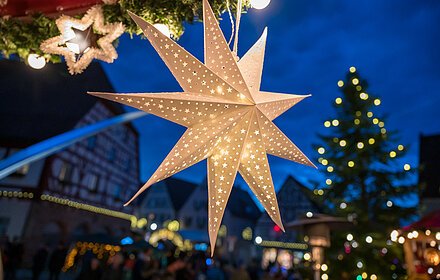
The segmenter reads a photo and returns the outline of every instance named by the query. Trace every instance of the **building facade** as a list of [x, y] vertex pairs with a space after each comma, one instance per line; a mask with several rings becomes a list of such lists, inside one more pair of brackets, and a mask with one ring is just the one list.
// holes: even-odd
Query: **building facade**
[[[55, 246], [59, 242], [67, 243], [79, 236], [96, 233], [102, 233], [118, 236], [128, 233], [130, 229], [130, 217], [134, 211], [133, 206], [123, 208], [123, 204], [139, 188], [138, 133], [131, 124], [116, 126], [76, 143], [53, 155], [25, 166], [19, 170], [0, 181], [0, 234], [23, 241], [28, 258], [40, 246], [45, 243], [50, 246]], [[64, 65], [47, 65], [42, 71], [35, 71], [21, 63], [8, 61], [0, 61], [0, 79], [3, 86], [0, 113], [0, 160], [7, 157], [17, 151], [56, 135], [113, 117], [124, 112], [121, 106], [86, 95], [87, 91], [114, 91], [102, 68], [98, 63], [94, 63], [80, 76], [69, 77]]]
[[[158, 229], [166, 227], [167, 222], [173, 221], [177, 221], [179, 226], [179, 234], [186, 240], [190, 240], [195, 244], [202, 244], [201, 248], [207, 249], [209, 245], [208, 228], [207, 222], [208, 218], [208, 206], [207, 202], [208, 194], [206, 180], [202, 183], [198, 185], [182, 180], [171, 177], [153, 185], [147, 190], [139, 208], [141, 215], [146, 217], [150, 226], [153, 222], [157, 225]], [[249, 258], [249, 248], [252, 243], [251, 237], [245, 240], [242, 235], [245, 228], [251, 234], [257, 220], [261, 213], [249, 193], [234, 185], [224, 215], [217, 243], [216, 253], [226, 254], [230, 252], [234, 251], [235, 257], [242, 259]]]
[[[308, 212], [316, 213], [320, 212], [319, 206], [312, 199], [313, 192], [302, 184], [292, 176], [289, 176], [285, 181], [277, 193], [278, 203], [282, 219], [285, 224], [305, 215]], [[301, 241], [296, 239], [296, 232], [290, 230], [283, 233], [279, 227], [275, 225], [275, 224], [266, 213], [263, 213], [257, 223], [255, 230], [255, 236], [259, 236], [264, 240], [274, 241], [293, 242]]]

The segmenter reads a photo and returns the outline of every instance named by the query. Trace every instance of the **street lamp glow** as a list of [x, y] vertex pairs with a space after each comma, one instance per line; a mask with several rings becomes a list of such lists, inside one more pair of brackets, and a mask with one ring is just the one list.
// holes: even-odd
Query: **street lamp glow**
[[311, 259], [311, 257], [310, 253], [305, 253], [303, 257], [305, 261], [306, 260], [307, 261]]
[[255, 237], [255, 243], [257, 244], [261, 244], [262, 242], [262, 238], [260, 236], [256, 236], [258, 237]]
[[373, 238], [371, 236], [367, 236], [365, 240], [366, 240], [366, 242], [370, 244], [371, 243], [373, 242]]
[[156, 223], [152, 223], [150, 226], [150, 229], [154, 231], [155, 230], [156, 230], [158, 226], [157, 225]]
[[250, 1], [251, 7], [252, 7], [256, 9], [263, 9], [267, 7], [270, 3], [270, 0], [252, 0]]
[[352, 241], [353, 239], [353, 235], [351, 234], [347, 234], [346, 240], [347, 238], [348, 241]]
[[35, 69], [41, 69], [46, 65], [46, 61], [45, 58], [36, 54], [30, 54], [27, 59], [29, 66]]
[[313, 217], [313, 213], [312, 212], [308, 212], [307, 211], [306, 216], [309, 218]]

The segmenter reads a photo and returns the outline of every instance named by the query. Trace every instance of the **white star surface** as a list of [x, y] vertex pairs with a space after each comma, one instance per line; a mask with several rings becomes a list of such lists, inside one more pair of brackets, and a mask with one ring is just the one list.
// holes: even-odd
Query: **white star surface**
[[309, 95], [299, 95], [272, 93], [260, 91], [260, 87], [267, 30], [250, 50], [237, 62], [227, 43], [207, 0], [203, 0], [203, 13], [205, 33], [205, 63], [201, 62], [172, 40], [160, 33], [155, 27], [134, 14], [129, 14], [139, 26], [182, 87], [185, 92], [165, 93], [140, 93], [130, 94], [98, 93], [94, 92], [90, 94], [131, 106], [187, 127], [186, 131], [145, 185], [139, 190], [127, 204], [153, 184], [173, 175], [205, 159], [208, 159], [208, 228], [213, 255], [218, 232], [237, 172], [241, 174], [266, 211], [274, 222], [284, 230], [282, 223], [267, 157], [270, 154], [310, 166], [315, 166], [279, 129], [272, 120]]

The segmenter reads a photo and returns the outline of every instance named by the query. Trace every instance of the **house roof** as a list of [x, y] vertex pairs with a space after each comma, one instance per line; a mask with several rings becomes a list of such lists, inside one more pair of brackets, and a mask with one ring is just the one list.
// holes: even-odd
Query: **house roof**
[[238, 217], [247, 219], [255, 221], [260, 217], [261, 213], [258, 207], [253, 200], [248, 192], [242, 189], [238, 186], [233, 186], [227, 207], [232, 215]]
[[308, 198], [313, 206], [320, 212], [322, 212], [322, 208], [321, 205], [319, 205], [315, 199], [315, 194], [314, 196], [313, 191], [308, 188], [294, 177], [290, 174], [284, 182], [282, 186], [279, 190], [278, 193], [285, 187], [287, 187], [293, 184]]
[[[226, 207], [226, 211], [229, 211], [233, 216], [241, 218], [248, 219], [252, 221], [256, 221], [261, 215], [261, 212], [257, 205], [254, 201], [249, 193], [238, 186], [239, 185], [233, 185], [230, 196]], [[198, 187], [203, 188], [203, 191], [206, 192], [208, 191], [207, 180], [206, 178]]]
[[414, 223], [403, 228], [404, 231], [419, 230], [431, 229], [430, 230], [436, 229], [440, 229], [440, 211], [434, 211], [421, 218], [419, 221], [415, 222]]
[[116, 103], [101, 100], [86, 94], [87, 91], [115, 91], [100, 64], [96, 62], [91, 64], [83, 74], [72, 76], [67, 72], [65, 64], [49, 64], [40, 70], [33, 69], [21, 62], [8, 60], [0, 60], [0, 83], [2, 87], [0, 94], [1, 98], [0, 107], [0, 129], [2, 133], [0, 139], [0, 145], [5, 147], [22, 148], [67, 131], [73, 128], [78, 122], [97, 102], [101, 102], [117, 115], [123, 112], [122, 107]]
[[425, 136], [420, 136], [420, 162], [419, 183], [422, 187], [422, 198], [440, 198], [440, 144], [440, 134], [435, 135]]
[[178, 212], [182, 207], [186, 201], [197, 187], [197, 185], [193, 183], [173, 177], [170, 177], [162, 181], [166, 187], [175, 211]]

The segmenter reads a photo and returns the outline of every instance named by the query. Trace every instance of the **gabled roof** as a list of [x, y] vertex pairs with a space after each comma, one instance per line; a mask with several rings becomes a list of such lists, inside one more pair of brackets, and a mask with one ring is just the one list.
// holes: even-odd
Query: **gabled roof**
[[115, 103], [97, 99], [86, 94], [87, 91], [115, 91], [100, 64], [96, 62], [90, 64], [83, 74], [72, 76], [67, 72], [65, 64], [49, 64], [40, 70], [35, 70], [21, 62], [8, 60], [0, 60], [0, 129], [1, 133], [0, 142], [1, 146], [17, 148], [22, 148], [67, 131], [73, 128], [84, 115], [98, 102], [103, 102], [115, 115], [123, 112], [123, 108]]
[[248, 192], [242, 189], [238, 186], [233, 186], [229, 200], [226, 209], [230, 211], [231, 214], [237, 217], [242, 218], [248, 219], [254, 221], [255, 221], [260, 217], [261, 213], [258, 207], [253, 200]]
[[310, 201], [312, 205], [318, 209], [318, 211], [322, 212], [322, 208], [317, 202], [315, 199], [315, 194], [314, 196], [313, 191], [308, 188], [294, 177], [290, 174], [284, 182], [282, 186], [278, 191], [277, 193], [280, 193], [283, 188], [293, 185], [299, 189]]
[[162, 181], [166, 187], [175, 211], [178, 212], [182, 207], [186, 201], [197, 187], [197, 185], [193, 183], [180, 179], [174, 177], [170, 177]]
[[[241, 218], [247, 219], [252, 221], [256, 221], [261, 215], [261, 212], [257, 205], [254, 201], [248, 191], [242, 189], [239, 185], [233, 185], [230, 196], [226, 207], [226, 211], [229, 211], [231, 215]], [[197, 187], [202, 188], [203, 192], [207, 193], [208, 189], [206, 177], [201, 184]]]

